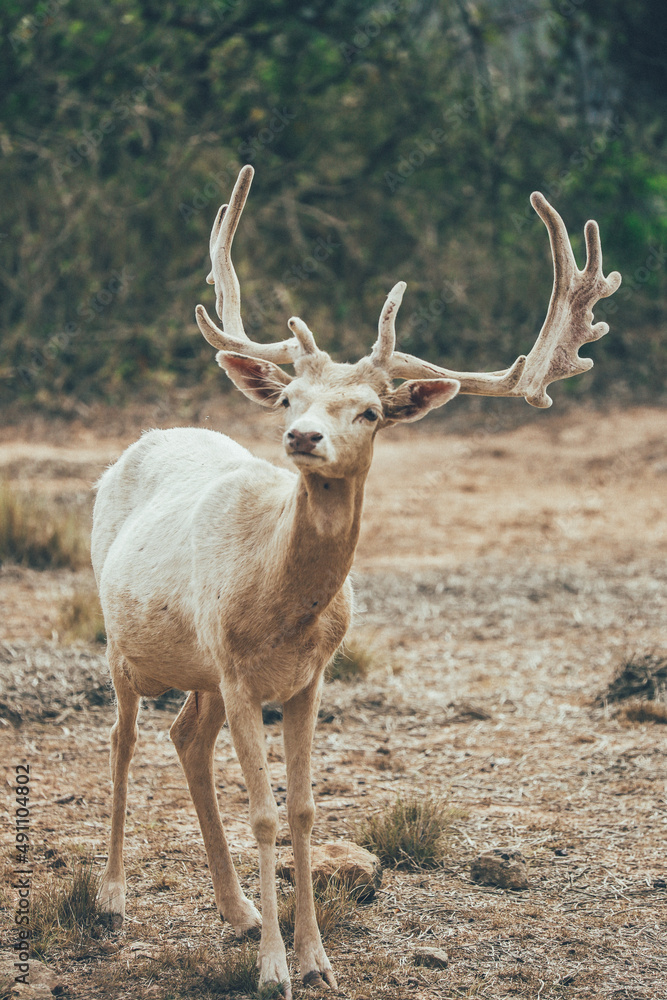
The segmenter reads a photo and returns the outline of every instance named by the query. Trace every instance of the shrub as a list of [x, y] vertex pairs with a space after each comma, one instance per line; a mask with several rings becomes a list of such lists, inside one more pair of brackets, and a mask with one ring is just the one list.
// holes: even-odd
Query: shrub
[[444, 802], [431, 798], [411, 798], [404, 801], [399, 795], [395, 803], [370, 818], [358, 833], [358, 843], [377, 855], [383, 865], [414, 870], [439, 866], [444, 858], [447, 839], [452, 822], [459, 814]]

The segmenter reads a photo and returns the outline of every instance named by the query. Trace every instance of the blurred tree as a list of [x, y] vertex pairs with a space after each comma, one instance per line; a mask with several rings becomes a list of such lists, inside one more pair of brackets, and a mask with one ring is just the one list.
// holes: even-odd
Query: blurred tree
[[[563, 214], [579, 254], [585, 218], [599, 218], [607, 266], [624, 272], [624, 288], [595, 314], [611, 320], [614, 333], [595, 347], [595, 385], [601, 390], [621, 379], [640, 395], [662, 391], [664, 382], [665, 198], [667, 191], [662, 106], [665, 63], [656, 38], [666, 15], [646, 0], [627, 6], [618, 0], [450, 0], [312, 0], [296, 6], [284, 0], [116, 1], [91, 5], [79, 0], [5, 0], [0, 7], [0, 176], [5, 194], [0, 220], [0, 382], [3, 400], [58, 407], [64, 397], [122, 399], [130, 391], [161, 393], [170, 384], [208, 387], [219, 377], [192, 318], [196, 301], [212, 302], [204, 280], [209, 227], [244, 161], [258, 167], [253, 191], [235, 246], [247, 327], [253, 337], [283, 336], [286, 316], [302, 312], [324, 346], [353, 358], [369, 343], [385, 293], [401, 277], [410, 284], [398, 325], [402, 346], [460, 367], [499, 367], [530, 346], [546, 310], [551, 282], [547, 235], [527, 203], [531, 189], [542, 189]], [[584, 391], [573, 381], [564, 392]]]

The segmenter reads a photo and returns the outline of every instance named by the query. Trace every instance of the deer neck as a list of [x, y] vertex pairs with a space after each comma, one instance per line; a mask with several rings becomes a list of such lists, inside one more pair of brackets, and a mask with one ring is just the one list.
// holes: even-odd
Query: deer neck
[[368, 469], [361, 474], [343, 479], [327, 478], [312, 474], [300, 473], [292, 498], [285, 511], [287, 522], [284, 538], [288, 541], [284, 552], [283, 570], [291, 592], [297, 598], [299, 606], [314, 618], [324, 610], [342, 586], [351, 568], [359, 535], [365, 485]]

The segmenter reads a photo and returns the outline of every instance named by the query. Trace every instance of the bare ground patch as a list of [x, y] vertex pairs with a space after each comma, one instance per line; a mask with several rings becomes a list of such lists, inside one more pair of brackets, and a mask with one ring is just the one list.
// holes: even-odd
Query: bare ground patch
[[[582, 425], [569, 419], [476, 438], [435, 434], [399, 435], [381, 445], [369, 488], [365, 529], [355, 575], [358, 609], [353, 636], [355, 646], [370, 651], [372, 666], [366, 679], [328, 684], [315, 743], [316, 842], [355, 837], [363, 820], [397, 798], [422, 793], [445, 798], [455, 813], [442, 866], [421, 873], [389, 868], [374, 902], [351, 908], [325, 941], [344, 997], [361, 998], [541, 997], [653, 1000], [665, 997], [667, 909], [667, 750], [664, 725], [614, 717], [615, 707], [601, 697], [629, 652], [665, 649], [664, 447], [656, 432], [659, 411], [637, 411]], [[146, 703], [140, 721], [140, 740], [131, 773], [127, 826], [128, 916], [118, 935], [103, 929], [52, 949], [47, 959], [61, 979], [63, 997], [174, 997], [252, 996], [246, 982], [224, 977], [248, 965], [248, 953], [219, 922], [193, 805], [167, 730], [176, 708]], [[33, 894], [49, 881], [70, 879], [83, 856], [101, 871], [109, 822], [108, 731], [114, 715], [100, 647], [63, 643], [57, 632], [57, 608], [86, 578], [80, 573], [31, 571], [5, 566], [0, 573], [0, 701], [5, 722], [0, 731], [0, 751], [8, 765], [25, 757], [32, 763]], [[219, 803], [245, 888], [257, 900], [258, 880], [243, 777], [224, 730], [217, 748]], [[70, 449], [53, 488], [55, 454], [39, 453], [40, 467], [20, 464], [21, 441], [12, 441], [10, 477], [52, 496], [75, 497], [87, 519], [89, 499], [81, 483], [96, 476], [94, 450]], [[520, 849], [528, 861], [529, 889], [520, 893], [484, 887], [470, 880], [470, 862], [481, 850], [500, 846]], [[281, 723], [266, 725], [274, 787], [281, 815], [281, 840], [288, 844]], [[5, 848], [2, 948], [12, 946], [12, 858]], [[415, 963], [415, 950], [427, 943], [446, 950], [450, 964], [438, 970]], [[105, 442], [97, 473], [114, 446]], [[295, 998], [311, 995], [296, 981]]]

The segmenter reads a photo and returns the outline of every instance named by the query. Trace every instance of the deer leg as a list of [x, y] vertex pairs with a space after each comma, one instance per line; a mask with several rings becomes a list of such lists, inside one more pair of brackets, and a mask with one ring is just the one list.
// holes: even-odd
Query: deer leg
[[311, 749], [320, 700], [321, 687], [319, 680], [283, 704], [284, 741], [287, 779], [287, 813], [291, 832], [295, 866], [296, 908], [294, 944], [304, 982], [309, 985], [328, 985], [336, 990], [337, 984], [331, 966], [322, 944], [315, 912], [312, 883], [310, 841], [315, 812], [311, 783]]
[[214, 692], [191, 692], [169, 731], [178, 753], [197, 814], [207, 854], [217, 906], [222, 919], [231, 923], [238, 937], [261, 926], [261, 917], [254, 905], [245, 896], [239, 882], [228, 847], [218, 807], [213, 774], [214, 750], [216, 739], [225, 719], [225, 707], [220, 691]]
[[224, 699], [233, 742], [244, 775], [249, 797], [251, 826], [258, 845], [262, 918], [262, 930], [258, 961], [260, 972], [259, 986], [278, 983], [282, 985], [285, 1000], [291, 1000], [292, 994], [284, 944], [278, 926], [275, 864], [276, 860], [275, 844], [278, 821], [278, 812], [270, 783], [262, 718], [261, 703], [253, 702], [246, 691], [235, 688], [224, 692]]
[[111, 675], [117, 698], [117, 720], [111, 731], [110, 769], [113, 786], [111, 829], [108, 860], [101, 882], [97, 902], [100, 910], [109, 915], [113, 927], [117, 929], [122, 925], [125, 912], [126, 883], [123, 861], [123, 852], [129, 767], [134, 753], [138, 732], [136, 723], [140, 697], [130, 685], [122, 668], [122, 655], [110, 644], [108, 648], [108, 658]]

